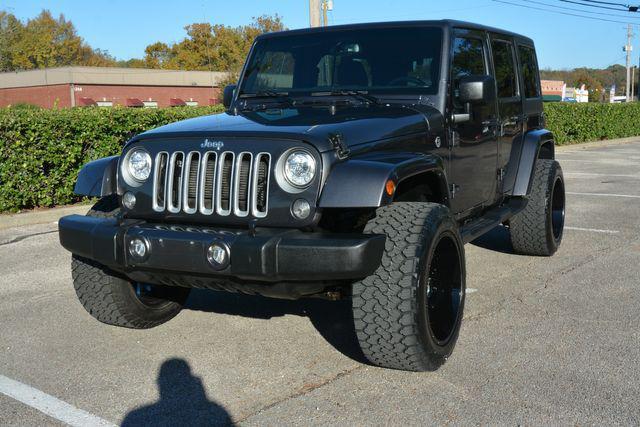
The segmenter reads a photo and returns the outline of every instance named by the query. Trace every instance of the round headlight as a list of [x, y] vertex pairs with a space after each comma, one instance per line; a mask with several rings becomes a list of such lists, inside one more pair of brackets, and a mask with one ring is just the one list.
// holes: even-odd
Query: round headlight
[[286, 158], [284, 165], [284, 175], [288, 182], [297, 187], [305, 187], [311, 183], [316, 173], [316, 162], [313, 156], [304, 151], [294, 151]]
[[130, 176], [134, 179], [138, 181], [143, 181], [147, 180], [150, 175], [152, 162], [151, 156], [147, 152], [142, 150], [136, 149], [128, 155], [128, 163], [127, 165]]

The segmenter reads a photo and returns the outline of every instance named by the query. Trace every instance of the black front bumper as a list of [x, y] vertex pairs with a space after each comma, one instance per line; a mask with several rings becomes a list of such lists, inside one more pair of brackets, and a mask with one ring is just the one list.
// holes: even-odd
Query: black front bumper
[[[224, 229], [168, 224], [153, 224], [140, 221], [119, 223], [114, 219], [99, 218], [76, 215], [62, 217], [59, 222], [59, 233], [62, 246], [74, 254], [90, 259], [123, 273], [134, 280], [160, 284], [174, 284], [184, 286], [213, 287], [209, 286], [199, 286], [192, 283], [255, 282], [267, 283], [296, 281], [301, 282], [327, 282], [363, 278], [373, 273], [379, 267], [386, 239], [384, 235], [338, 234], [304, 232], [294, 229], [280, 229], [258, 228], [253, 235], [248, 230]], [[230, 254], [230, 264], [223, 270], [215, 270], [207, 261], [206, 254], [208, 247], [215, 242], [222, 242], [228, 246]], [[135, 261], [126, 248], [133, 237], [141, 237], [147, 241], [149, 249], [148, 257], [143, 261]], [[184, 283], [178, 283], [181, 277], [185, 277]]]

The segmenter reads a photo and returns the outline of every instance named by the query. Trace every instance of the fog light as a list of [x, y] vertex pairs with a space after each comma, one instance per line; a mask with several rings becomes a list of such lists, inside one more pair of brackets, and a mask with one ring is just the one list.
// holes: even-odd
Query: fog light
[[125, 207], [130, 210], [134, 209], [136, 204], [136, 196], [131, 192], [127, 192], [123, 195], [122, 200], [122, 202]]
[[217, 242], [210, 245], [208, 249], [206, 254], [207, 260], [211, 265], [214, 269], [220, 270], [225, 268], [228, 266], [230, 258], [229, 249], [227, 245], [221, 242]]
[[303, 199], [297, 199], [293, 204], [291, 209], [292, 213], [296, 218], [301, 219], [305, 219], [309, 216], [311, 209], [309, 202]]
[[143, 238], [135, 237], [129, 243], [128, 250], [133, 259], [139, 261], [143, 261], [148, 257], [149, 249], [147, 241]]

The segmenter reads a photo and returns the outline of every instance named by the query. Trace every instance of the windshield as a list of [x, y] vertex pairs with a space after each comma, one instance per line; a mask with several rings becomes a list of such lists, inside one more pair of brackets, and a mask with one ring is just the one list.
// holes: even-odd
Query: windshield
[[378, 28], [343, 30], [265, 38], [256, 43], [241, 86], [240, 96], [276, 91], [291, 94], [299, 93], [331, 92], [353, 90], [383, 93], [407, 93], [436, 94], [438, 90], [442, 36], [442, 29], [432, 27], [408, 27], [404, 28]]

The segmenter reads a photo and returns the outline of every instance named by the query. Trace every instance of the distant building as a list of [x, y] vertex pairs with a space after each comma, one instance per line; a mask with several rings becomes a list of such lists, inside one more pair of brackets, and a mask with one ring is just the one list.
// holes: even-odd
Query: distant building
[[543, 98], [544, 101], [562, 101], [565, 97], [566, 85], [564, 81], [546, 80], [541, 80], [541, 86]]
[[0, 107], [22, 103], [37, 105], [46, 108], [60, 107], [91, 106], [107, 107], [116, 106], [158, 108], [158, 107], [212, 105], [220, 102], [220, 85], [227, 77], [226, 73], [218, 72], [161, 70], [151, 69], [92, 67], [64, 67], [26, 71], [0, 73]]
[[568, 87], [564, 81], [546, 80], [541, 80], [541, 85], [543, 97], [543, 100], [548, 102], [553, 101], [576, 102], [583, 103], [589, 102], [589, 92], [583, 84], [580, 88], [574, 88]]

